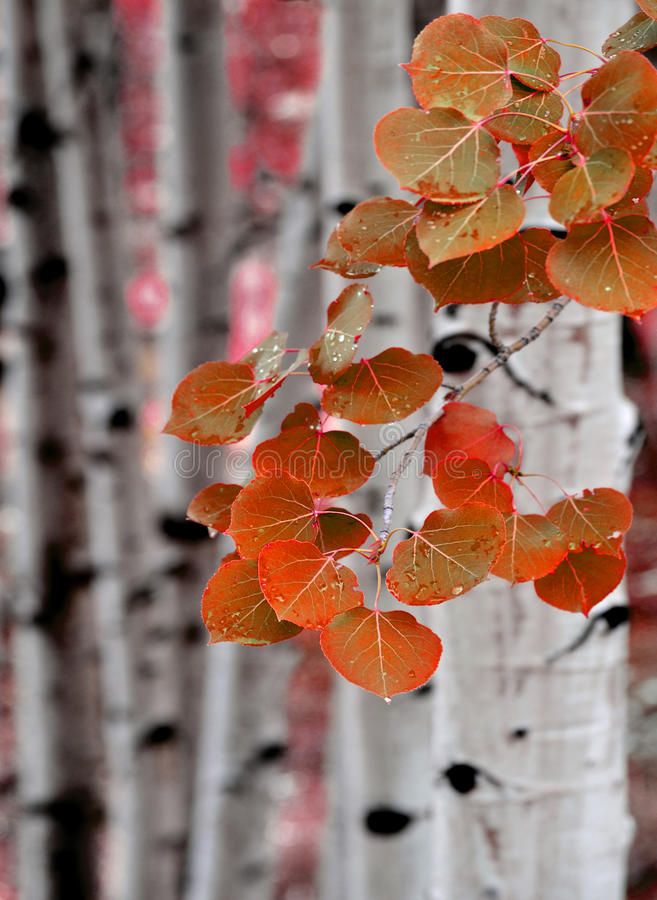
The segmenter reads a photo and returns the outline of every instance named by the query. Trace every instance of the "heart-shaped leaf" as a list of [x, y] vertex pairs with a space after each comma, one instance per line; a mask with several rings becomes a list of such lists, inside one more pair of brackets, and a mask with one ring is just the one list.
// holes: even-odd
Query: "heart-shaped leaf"
[[579, 496], [569, 496], [552, 506], [548, 512], [548, 518], [567, 536], [569, 541], [577, 547], [582, 544], [602, 549], [604, 553], [616, 553], [620, 536], [630, 528], [632, 520], [632, 505], [622, 493], [610, 488], [598, 488], [593, 490], [586, 490]]
[[437, 668], [442, 652], [442, 642], [430, 629], [420, 624], [411, 614], [402, 611], [382, 612], [356, 608], [337, 616], [321, 633], [321, 646], [325, 656], [338, 673], [351, 682], [386, 699], [390, 699], [397, 694], [415, 690], [427, 681]]
[[550, 193], [560, 179], [574, 168], [572, 157], [575, 151], [566, 137], [556, 132], [542, 137], [533, 143], [529, 151], [529, 159], [532, 165], [531, 172], [538, 184]]
[[433, 296], [436, 311], [449, 304], [458, 303], [476, 304], [505, 299], [516, 292], [524, 282], [526, 255], [525, 248], [519, 236], [515, 235], [502, 243], [487, 250], [444, 262], [430, 268], [428, 258], [420, 248], [415, 234], [410, 233], [406, 249], [408, 269], [413, 279], [424, 287]]
[[378, 197], [360, 203], [350, 212], [344, 218], [337, 228], [338, 239], [353, 261], [365, 261], [382, 265], [404, 267], [405, 263], [404, 249], [407, 236], [419, 214], [417, 208], [406, 201], [387, 197]]
[[372, 520], [366, 514], [360, 513], [354, 514], [345, 509], [338, 507], [332, 507], [326, 510], [318, 510], [317, 517], [318, 531], [316, 541], [317, 545], [324, 554], [332, 553], [337, 560], [348, 555], [354, 550], [360, 548], [365, 542], [374, 537], [372, 530]]
[[547, 256], [553, 245], [557, 242], [557, 238], [547, 228], [530, 228], [523, 231], [520, 235], [526, 250], [526, 265], [524, 282], [517, 292], [505, 299], [504, 303], [521, 303], [528, 302], [541, 303], [553, 300], [560, 296], [560, 292], [551, 284], [546, 270]]
[[325, 256], [311, 267], [327, 270], [349, 279], [361, 279], [375, 276], [381, 269], [381, 265], [355, 260], [350, 256], [338, 240], [336, 227], [328, 239]]
[[577, 146], [587, 157], [606, 147], [617, 147], [625, 150], [639, 163], [648, 152], [657, 134], [657, 73], [651, 63], [639, 53], [632, 51], [622, 51], [597, 71], [582, 87], [583, 111], [574, 114], [571, 128]]
[[657, 46], [657, 24], [654, 19], [641, 12], [630, 18], [622, 27], [611, 33], [603, 45], [602, 51], [605, 56], [611, 57], [624, 50], [630, 50], [644, 52]]
[[509, 465], [516, 455], [516, 446], [508, 436], [491, 411], [461, 402], [449, 402], [443, 408], [442, 415], [428, 430], [425, 442], [425, 454], [424, 473], [432, 476], [436, 474], [439, 463], [453, 455], [456, 464], [467, 457], [473, 457], [482, 460], [494, 471], [499, 464]]
[[512, 186], [507, 185], [494, 190], [484, 199], [465, 206], [458, 206], [430, 203], [425, 204], [417, 226], [417, 237], [420, 247], [429, 259], [430, 268], [445, 261], [470, 255], [475, 252], [482, 251], [501, 243], [516, 234], [522, 223], [525, 213], [524, 203]]
[[261, 551], [258, 562], [259, 579], [264, 595], [280, 620], [286, 620], [309, 629], [319, 629], [325, 626], [338, 614], [363, 605], [363, 594], [358, 588], [357, 578], [351, 569], [336, 563], [332, 556], [324, 556], [315, 544], [291, 540], [271, 542]]
[[282, 431], [301, 426], [305, 426], [309, 429], [318, 430], [320, 426], [320, 419], [318, 410], [311, 404], [307, 402], [301, 402], [296, 405], [291, 413], [286, 416], [280, 425]]
[[208, 527], [217, 532], [225, 532], [230, 524], [230, 517], [232, 504], [242, 488], [238, 485], [217, 483], [204, 488], [195, 495], [187, 510], [187, 516], [192, 520]]
[[371, 293], [363, 285], [352, 285], [343, 290], [339, 297], [330, 304], [327, 313], [327, 328], [322, 337], [309, 348], [309, 370], [314, 381], [321, 384], [331, 383], [348, 368], [352, 361], [359, 341], [372, 316], [373, 304]]
[[562, 293], [589, 307], [639, 317], [657, 305], [657, 232], [651, 221], [644, 217], [633, 216], [595, 224], [574, 226], [565, 240], [557, 242], [548, 255], [547, 270], [550, 280]]
[[559, 84], [559, 75], [561, 59], [558, 53], [545, 42], [534, 25], [529, 21], [519, 18], [510, 19], [492, 15], [482, 17], [481, 25], [504, 41], [508, 49], [508, 69], [521, 82], [531, 88], [543, 91], [550, 91]]
[[499, 149], [494, 139], [482, 125], [471, 122], [455, 109], [433, 109], [427, 112], [413, 108], [399, 108], [384, 116], [376, 126], [374, 135], [376, 152], [382, 164], [399, 182], [401, 187], [442, 203], [463, 203], [480, 199], [495, 187], [499, 173]]
[[522, 145], [531, 144], [546, 134], [556, 135], [563, 133], [555, 128], [561, 120], [563, 113], [563, 103], [557, 95], [534, 90], [515, 84], [511, 102], [486, 120], [486, 127], [496, 138]]
[[249, 645], [264, 645], [276, 643], [293, 637], [301, 632], [301, 628], [287, 621], [279, 621], [274, 611], [263, 595], [258, 578], [258, 565], [256, 561], [238, 559], [233, 561], [224, 561], [208, 583], [202, 598], [202, 617], [210, 635], [210, 643], [229, 641]]
[[494, 508], [477, 503], [470, 503], [453, 510], [438, 510], [430, 513], [419, 532], [396, 546], [393, 555], [393, 563], [386, 576], [387, 589], [401, 602], [411, 605], [431, 605], [441, 603], [459, 596], [485, 580], [500, 551], [505, 539], [504, 519]]
[[331, 415], [363, 424], [382, 424], [403, 419], [419, 409], [431, 399], [442, 382], [442, 371], [438, 363], [431, 357], [425, 354], [414, 354], [402, 348], [390, 348], [370, 359], [366, 359], [354, 364], [338, 379], [326, 388], [322, 397], [322, 406]]
[[[653, 182], [653, 175], [649, 168], [641, 167], [636, 167], [634, 176], [623, 198], [606, 209], [606, 213], [613, 218], [622, 218], [634, 215], [649, 217], [649, 210], [645, 198], [651, 190]], [[600, 220], [604, 218], [603, 213], [601, 212], [595, 216], [595, 220]]]
[[493, 507], [503, 514], [511, 513], [514, 507], [512, 490], [502, 479], [494, 475], [489, 466], [482, 460], [469, 457], [465, 458], [454, 455], [443, 459], [438, 465], [433, 476], [433, 483], [436, 494], [445, 506], [456, 509], [466, 503], [475, 502]]
[[259, 386], [254, 380], [252, 366], [243, 363], [209, 362], [196, 367], [177, 385], [172, 402], [172, 411], [164, 431], [190, 442], [207, 445], [232, 443], [240, 440], [250, 433], [258, 417], [258, 412], [247, 416], [244, 406], [257, 397]]
[[632, 158], [626, 151], [611, 147], [596, 152], [582, 165], [576, 167], [561, 177], [554, 188], [549, 206], [550, 214], [557, 220], [569, 226], [574, 223], [588, 222], [602, 209], [620, 201], [627, 191], [634, 175], [635, 167]]
[[560, 529], [544, 516], [531, 514], [527, 515], [515, 514], [506, 519], [506, 542], [499, 557], [492, 568], [492, 573], [512, 583], [523, 582], [540, 578], [555, 570], [568, 552], [568, 542]]
[[580, 550], [570, 551], [554, 572], [536, 581], [534, 586], [537, 594], [544, 602], [568, 612], [581, 612], [588, 615], [592, 607], [601, 601], [616, 588], [622, 579], [626, 566], [625, 555], [616, 556], [606, 555], [590, 548]]
[[504, 105], [510, 98], [512, 92], [507, 49], [505, 43], [481, 25], [477, 19], [462, 13], [439, 17], [426, 26], [416, 38], [410, 63], [404, 67], [411, 75], [413, 90], [418, 101], [423, 108], [448, 107], [456, 109], [473, 118], [483, 117]]
[[314, 521], [315, 517], [313, 497], [307, 484], [288, 475], [257, 478], [244, 487], [233, 503], [230, 526], [228, 533], [234, 540], [240, 556], [246, 559], [257, 558], [262, 548], [268, 543], [275, 540], [293, 540], [312, 541], [315, 537]]
[[355, 436], [345, 431], [322, 432], [306, 426], [300, 426], [282, 431], [278, 436], [260, 444], [254, 451], [252, 462], [256, 475], [260, 477], [286, 473], [307, 483], [312, 493], [318, 497], [336, 497], [351, 493], [363, 485], [371, 476], [375, 466], [374, 456], [363, 447]]
[[284, 357], [288, 333], [274, 331], [256, 347], [243, 356], [240, 362], [250, 365], [253, 369], [256, 381], [263, 383], [258, 387], [261, 391], [267, 388], [266, 380], [278, 374]]

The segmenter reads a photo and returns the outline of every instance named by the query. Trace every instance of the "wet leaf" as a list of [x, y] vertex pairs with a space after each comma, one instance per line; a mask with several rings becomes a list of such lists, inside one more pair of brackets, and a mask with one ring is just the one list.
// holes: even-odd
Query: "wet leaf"
[[376, 126], [374, 135], [376, 152], [382, 164], [399, 182], [401, 187], [442, 203], [458, 204], [480, 199], [495, 187], [499, 173], [499, 149], [494, 139], [481, 124], [472, 123], [455, 109], [434, 109], [427, 112], [413, 108], [400, 108], [384, 116]]
[[402, 348], [389, 348], [376, 356], [354, 364], [338, 379], [326, 388], [322, 397], [322, 406], [331, 415], [363, 424], [382, 424], [403, 419], [415, 412], [429, 401], [442, 382], [442, 370], [433, 358], [425, 354], [414, 354]]
[[417, 226], [417, 237], [420, 247], [429, 259], [430, 268], [442, 262], [482, 251], [501, 243], [516, 234], [524, 219], [525, 209], [523, 202], [512, 186], [504, 186], [496, 189], [484, 199], [464, 206], [458, 206], [426, 203]]
[[286, 640], [300, 633], [302, 629], [292, 623], [278, 620], [274, 611], [264, 597], [258, 579], [258, 565], [256, 560], [224, 561], [208, 583], [202, 598], [202, 617], [210, 635], [210, 643], [233, 642], [249, 645], [266, 645]]
[[321, 384], [329, 384], [347, 370], [353, 359], [357, 345], [372, 316], [373, 306], [372, 296], [363, 285], [351, 285], [341, 292], [339, 297], [330, 304], [327, 313], [327, 328], [322, 337], [309, 348], [309, 370], [314, 381]]
[[550, 214], [557, 220], [568, 226], [574, 223], [588, 222], [602, 209], [620, 201], [626, 193], [634, 176], [635, 167], [631, 157], [626, 151], [611, 147], [596, 152], [582, 165], [576, 167], [561, 177], [554, 188], [549, 206]]
[[654, 19], [640, 12], [630, 18], [622, 27], [611, 33], [603, 45], [602, 51], [605, 56], [611, 57], [624, 50], [632, 50], [640, 52], [644, 52], [657, 46], [657, 25]]
[[429, 427], [425, 441], [425, 455], [424, 472], [430, 476], [434, 475], [440, 462], [453, 455], [456, 466], [459, 459], [470, 457], [483, 460], [493, 471], [500, 464], [508, 465], [512, 462], [516, 453], [515, 444], [507, 435], [491, 411], [461, 402], [451, 402], [444, 405], [441, 417]]
[[588, 615], [592, 607], [601, 601], [615, 589], [622, 579], [626, 566], [626, 561], [622, 552], [620, 557], [603, 554], [591, 548], [581, 550], [571, 551], [553, 573], [535, 581], [535, 589], [538, 596], [545, 602], [560, 609], [571, 612], [581, 612]]
[[349, 681], [388, 700], [397, 694], [416, 689], [426, 682], [437, 668], [442, 652], [442, 642], [431, 630], [419, 623], [411, 614], [402, 611], [382, 612], [358, 608], [342, 614], [334, 619], [321, 634], [321, 647], [326, 657], [336, 671]]
[[281, 430], [283, 431], [300, 426], [305, 426], [310, 429], [318, 429], [320, 425], [319, 411], [311, 404], [307, 402], [301, 402], [296, 405], [291, 413], [286, 416], [281, 424]]
[[352, 259], [338, 240], [336, 227], [328, 239], [325, 256], [310, 268], [327, 270], [349, 279], [361, 279], [371, 277], [377, 274], [381, 269], [380, 265], [367, 262], [361, 262]]
[[459, 110], [472, 118], [483, 117], [504, 105], [511, 96], [511, 81], [508, 69], [508, 53], [505, 43], [480, 24], [476, 18], [462, 14], [440, 16], [426, 26], [414, 41], [411, 63], [403, 67], [410, 73], [414, 94], [423, 108], [448, 107]]
[[505, 18], [498, 16], [483, 16], [480, 24], [503, 40], [507, 46], [509, 55], [508, 66], [512, 74], [524, 84], [531, 88], [548, 92], [558, 85], [561, 60], [559, 54], [545, 42], [534, 25], [529, 21], [519, 18]]
[[486, 127], [496, 138], [522, 145], [531, 144], [546, 134], [554, 136], [562, 134], [553, 127], [559, 124], [563, 114], [563, 104], [558, 95], [534, 90], [515, 84], [511, 102], [486, 120]]
[[598, 488], [593, 490], [586, 490], [579, 496], [569, 496], [551, 507], [547, 517], [578, 547], [582, 544], [601, 549], [606, 553], [616, 553], [620, 536], [629, 530], [632, 520], [632, 505], [622, 493], [610, 488]]
[[519, 515], [515, 514], [506, 519], [506, 541], [501, 554], [492, 569], [492, 573], [512, 583], [523, 582], [540, 578], [555, 570], [568, 552], [568, 543], [566, 538], [557, 526], [543, 515]]
[[561, 294], [551, 283], [546, 271], [547, 255], [557, 239], [547, 228], [529, 228], [521, 232], [520, 236], [526, 249], [526, 265], [524, 282], [517, 292], [505, 299], [504, 303], [520, 303], [527, 302], [542, 303], [557, 299]]
[[233, 503], [230, 527], [227, 532], [234, 540], [238, 551], [243, 558], [256, 558], [263, 546], [273, 540], [304, 540], [311, 541], [315, 538], [313, 497], [307, 484], [288, 475], [257, 478], [244, 487]]
[[503, 514], [511, 513], [514, 507], [512, 490], [501, 478], [493, 474], [489, 466], [482, 460], [470, 457], [448, 456], [437, 465], [433, 478], [433, 483], [436, 494], [446, 507], [457, 508], [466, 503], [475, 502], [493, 507]]
[[258, 562], [258, 569], [261, 587], [267, 600], [279, 619], [290, 621], [305, 628], [314, 629], [324, 628], [338, 613], [363, 605], [363, 594], [358, 588], [357, 578], [351, 569], [338, 564], [331, 556], [324, 556], [314, 543], [291, 540], [271, 542], [261, 551]]
[[557, 242], [548, 255], [547, 270], [550, 280], [562, 293], [589, 307], [639, 317], [657, 305], [657, 233], [651, 221], [645, 217], [631, 216], [597, 224], [574, 226], [565, 240]]
[[240, 361], [253, 367], [255, 380], [264, 382], [258, 389], [262, 393], [267, 387], [266, 381], [279, 373], [284, 356], [288, 337], [287, 333], [274, 331], [263, 341], [244, 356]]
[[494, 508], [477, 503], [469, 503], [452, 510], [438, 510], [430, 513], [419, 532], [409, 539], [401, 542], [395, 547], [392, 565], [387, 574], [386, 581], [389, 591], [401, 602], [411, 605], [431, 605], [441, 603], [461, 595], [486, 579], [505, 541], [504, 519]]
[[[618, 202], [607, 208], [606, 213], [613, 218], [621, 218], [633, 215], [649, 217], [649, 211], [645, 198], [651, 190], [653, 182], [653, 175], [649, 168], [637, 167], [633, 178], [623, 198]], [[596, 216], [594, 220], [601, 220], [603, 216], [602, 212]]]
[[645, 14], [653, 19], [657, 19], [657, 0], [637, 0], [637, 3], [640, 8]]
[[532, 164], [531, 172], [538, 184], [546, 190], [551, 192], [560, 179], [566, 174], [574, 169], [572, 158], [574, 150], [566, 137], [557, 133], [545, 135], [532, 144], [529, 151], [529, 159]]
[[197, 493], [189, 505], [187, 512], [187, 516], [194, 521], [206, 526], [217, 532], [224, 532], [228, 529], [230, 522], [230, 515], [232, 504], [242, 488], [238, 485], [217, 483], [206, 487]]
[[419, 212], [416, 207], [406, 201], [387, 197], [377, 197], [358, 204], [342, 221], [337, 228], [338, 239], [353, 261], [364, 261], [384, 265], [404, 267], [405, 263], [404, 249], [408, 233], [418, 216]]
[[372, 529], [372, 520], [364, 513], [351, 514], [348, 510], [338, 507], [332, 507], [326, 510], [319, 510], [317, 517], [318, 531], [316, 541], [317, 545], [324, 554], [333, 553], [336, 559], [349, 555], [354, 549], [358, 549], [369, 540], [373, 538]]

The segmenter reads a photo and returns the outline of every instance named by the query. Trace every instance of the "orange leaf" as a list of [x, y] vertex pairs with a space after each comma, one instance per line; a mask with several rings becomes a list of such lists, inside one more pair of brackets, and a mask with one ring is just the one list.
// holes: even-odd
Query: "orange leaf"
[[492, 15], [482, 17], [481, 25], [504, 41], [507, 46], [509, 55], [508, 68], [519, 81], [531, 88], [543, 91], [550, 91], [559, 84], [559, 74], [561, 59], [558, 53], [545, 42], [534, 25], [529, 21], [519, 18], [510, 19]]
[[547, 276], [546, 265], [548, 252], [558, 240], [547, 228], [528, 228], [519, 235], [526, 249], [526, 259], [525, 280], [520, 289], [503, 301], [507, 303], [519, 303], [528, 302], [541, 303], [556, 299], [560, 296], [560, 292], [552, 284]]
[[399, 108], [384, 116], [377, 124], [374, 134], [376, 152], [382, 164], [399, 182], [401, 187], [442, 203], [458, 204], [480, 199], [496, 186], [499, 173], [499, 149], [495, 141], [481, 123], [474, 124], [454, 109], [434, 109], [427, 112], [413, 108]]
[[644, 217], [632, 216], [595, 224], [574, 226], [565, 240], [557, 242], [548, 255], [547, 271], [551, 281], [561, 292], [587, 306], [607, 311], [622, 313], [632, 317], [639, 317], [657, 305], [657, 232], [651, 221]]
[[243, 407], [257, 396], [258, 388], [254, 380], [252, 366], [243, 363], [209, 362], [201, 365], [190, 372], [178, 385], [173, 396], [171, 415], [164, 429], [165, 433], [176, 435], [186, 441], [207, 445], [233, 443], [248, 435], [257, 421], [259, 413], [247, 416]]
[[507, 538], [500, 556], [492, 568], [492, 573], [512, 583], [523, 582], [540, 578], [555, 570], [568, 552], [567, 541], [561, 530], [544, 516], [532, 514], [528, 515], [513, 515], [506, 519], [506, 534]]
[[328, 240], [325, 256], [311, 267], [328, 270], [345, 278], [354, 279], [359, 279], [371, 277], [377, 274], [381, 269], [380, 265], [367, 262], [362, 262], [352, 259], [338, 240], [336, 227], [331, 234]]
[[632, 504], [622, 493], [610, 488], [598, 488], [593, 490], [586, 490], [579, 496], [569, 496], [552, 506], [547, 513], [548, 517], [568, 538], [570, 542], [578, 546], [582, 544], [602, 549], [606, 553], [617, 553], [619, 537], [630, 529], [632, 518]]
[[322, 432], [303, 426], [283, 430], [278, 436], [260, 444], [254, 452], [252, 460], [256, 476], [269, 476], [286, 473], [306, 482], [316, 497], [336, 497], [351, 493], [359, 488], [370, 478], [375, 466], [374, 457], [363, 447], [355, 436], [345, 431]]
[[605, 56], [611, 57], [624, 50], [632, 50], [640, 52], [644, 52], [657, 46], [657, 24], [654, 19], [640, 12], [630, 18], [622, 27], [611, 33], [603, 45], [602, 51]]
[[348, 368], [352, 361], [359, 341], [372, 316], [373, 304], [370, 292], [363, 285], [350, 285], [329, 306], [327, 313], [327, 329], [320, 339], [309, 348], [309, 371], [314, 381], [321, 384], [331, 383]]
[[233, 503], [230, 526], [228, 533], [234, 540], [239, 554], [245, 558], [256, 558], [263, 546], [273, 540], [315, 540], [314, 520], [315, 513], [312, 495], [307, 484], [288, 475], [282, 476], [257, 478], [244, 487]]
[[574, 223], [590, 221], [602, 209], [620, 201], [625, 195], [633, 179], [635, 167], [631, 157], [626, 151], [611, 147], [596, 152], [582, 165], [576, 167], [561, 177], [554, 188], [549, 206], [550, 214], [557, 220], [569, 226]]
[[557, 133], [544, 135], [532, 144], [529, 151], [529, 159], [532, 164], [531, 172], [538, 184], [546, 190], [551, 192], [561, 177], [573, 170], [574, 165], [572, 161], [573, 149], [566, 136]]
[[187, 513], [189, 518], [212, 529], [217, 532], [224, 532], [228, 529], [230, 522], [230, 513], [233, 502], [242, 489], [240, 485], [224, 484], [213, 484], [199, 491], [188, 506]]
[[511, 102], [486, 120], [486, 127], [496, 138], [521, 145], [531, 144], [544, 135], [548, 134], [554, 136], [561, 133], [553, 127], [560, 123], [563, 113], [563, 104], [558, 95], [534, 90], [515, 84]]
[[516, 453], [515, 443], [508, 437], [492, 412], [466, 403], [458, 402], [445, 403], [441, 417], [429, 427], [425, 441], [425, 456], [424, 473], [433, 476], [439, 463], [454, 453], [459, 458], [470, 456], [483, 460], [492, 470], [500, 463], [510, 464]]
[[307, 428], [317, 430], [320, 425], [319, 411], [313, 405], [307, 402], [297, 403], [293, 411], [286, 416], [281, 424], [281, 430], [284, 431], [288, 429], [300, 426], [306, 426]]
[[230, 641], [248, 645], [266, 645], [286, 640], [300, 633], [302, 629], [289, 622], [278, 620], [273, 610], [264, 597], [258, 579], [258, 565], [256, 560], [224, 561], [208, 583], [202, 598], [202, 617], [210, 635], [210, 643]]
[[434, 298], [436, 312], [444, 306], [454, 303], [485, 303], [495, 300], [503, 300], [517, 291], [523, 283], [526, 252], [520, 237], [516, 235], [489, 249], [445, 262], [430, 268], [428, 258], [421, 249], [414, 234], [410, 234], [406, 247], [408, 269], [413, 279], [424, 287]]
[[524, 219], [525, 209], [523, 201], [512, 187], [507, 185], [496, 189], [485, 198], [472, 204], [457, 206], [426, 203], [417, 225], [417, 237], [420, 247], [429, 259], [429, 267], [433, 268], [437, 264], [487, 249], [501, 243], [516, 234]]
[[334, 554], [336, 559], [349, 555], [353, 550], [361, 547], [372, 535], [372, 521], [368, 515], [362, 513], [354, 514], [345, 509], [337, 507], [332, 507], [326, 510], [319, 510], [317, 516], [318, 532], [316, 542], [321, 551], [325, 554], [330, 553]]
[[[633, 215], [649, 217], [649, 211], [644, 198], [650, 192], [653, 182], [653, 175], [649, 168], [637, 167], [633, 178], [624, 196], [618, 202], [607, 208], [606, 213], [613, 218], [621, 218]], [[595, 220], [603, 219], [603, 212], [595, 216]]]
[[404, 249], [407, 235], [418, 216], [417, 208], [406, 201], [387, 197], [377, 197], [358, 204], [337, 226], [337, 234], [339, 241], [353, 260], [365, 261], [382, 265], [405, 267]]
[[431, 357], [425, 354], [414, 354], [402, 348], [389, 348], [376, 356], [354, 364], [338, 379], [326, 388], [322, 397], [322, 406], [329, 414], [363, 424], [382, 424], [404, 419], [427, 403], [442, 383], [442, 371], [438, 363]]
[[505, 105], [512, 93], [507, 50], [505, 43], [480, 24], [478, 20], [468, 15], [455, 14], [440, 17], [431, 22], [415, 39], [411, 61], [404, 67], [411, 75], [413, 90], [418, 101], [423, 108], [448, 107], [456, 109], [473, 118], [482, 117]]
[[657, 0], [637, 0], [637, 4], [645, 14], [653, 19], [657, 19]]
[[586, 548], [581, 550], [571, 551], [554, 572], [536, 581], [534, 586], [537, 594], [543, 601], [560, 609], [571, 612], [582, 612], [587, 616], [592, 607], [609, 595], [621, 581], [626, 567], [626, 560], [621, 551], [621, 557], [605, 555], [592, 548]]
[[263, 549], [258, 559], [258, 569], [261, 587], [267, 600], [280, 620], [288, 620], [308, 629], [319, 629], [325, 626], [338, 614], [363, 605], [363, 594], [358, 588], [357, 578], [351, 569], [336, 563], [333, 557], [323, 555], [314, 543], [290, 540], [272, 542]]
[[494, 476], [490, 468], [484, 461], [479, 459], [454, 455], [444, 459], [439, 463], [433, 476], [433, 486], [438, 497], [448, 508], [457, 508], [468, 502], [476, 502], [493, 507], [503, 514], [511, 513], [513, 509], [513, 494], [511, 488], [501, 478]]
[[410, 605], [431, 605], [444, 602], [464, 593], [486, 579], [505, 539], [504, 519], [494, 508], [477, 503], [470, 503], [453, 510], [438, 510], [430, 513], [420, 531], [409, 539], [401, 542], [395, 547], [392, 565], [387, 574], [386, 581], [389, 590], [400, 601]]
[[437, 668], [442, 652], [442, 642], [430, 629], [418, 623], [412, 615], [404, 611], [382, 612], [356, 608], [336, 617], [321, 633], [321, 646], [325, 656], [338, 673], [351, 682], [386, 699], [398, 694], [414, 690], [426, 682]]
[[640, 54], [633, 51], [622, 51], [597, 71], [582, 87], [583, 111], [576, 113], [573, 117], [571, 129], [577, 146], [581, 152], [588, 156], [605, 147], [616, 147], [626, 150], [636, 161], [640, 161], [648, 153], [657, 133], [657, 73], [651, 63]]

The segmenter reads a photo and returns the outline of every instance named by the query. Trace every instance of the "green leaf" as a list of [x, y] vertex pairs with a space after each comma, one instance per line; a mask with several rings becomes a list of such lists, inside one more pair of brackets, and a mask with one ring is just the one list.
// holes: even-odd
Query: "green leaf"
[[416, 207], [406, 201], [385, 197], [377, 197], [359, 204], [337, 225], [337, 237], [353, 262], [366, 262], [392, 266], [405, 267], [404, 249], [408, 233], [417, 219], [419, 212]]
[[372, 316], [373, 304], [371, 293], [362, 285], [352, 285], [343, 290], [339, 297], [330, 304], [327, 314], [327, 328], [322, 337], [309, 348], [309, 371], [314, 381], [321, 384], [331, 383], [349, 367], [355, 354], [357, 345]]
[[609, 147], [596, 152], [586, 161], [561, 177], [554, 188], [549, 206], [550, 214], [557, 220], [568, 226], [574, 223], [588, 222], [602, 209], [620, 201], [624, 196], [629, 187], [635, 172], [635, 167], [631, 157], [627, 152], [618, 148]]
[[442, 203], [464, 203], [480, 199], [496, 186], [499, 173], [499, 149], [495, 141], [481, 123], [472, 123], [459, 112], [452, 109], [433, 109], [428, 112], [412, 108], [400, 108], [384, 116], [376, 126], [374, 136], [376, 152], [382, 164], [399, 182], [401, 187]]
[[603, 45], [602, 51], [605, 56], [611, 57], [624, 50], [632, 50], [640, 52], [644, 52], [657, 46], [657, 21], [641, 12], [630, 18], [622, 27], [611, 33]]

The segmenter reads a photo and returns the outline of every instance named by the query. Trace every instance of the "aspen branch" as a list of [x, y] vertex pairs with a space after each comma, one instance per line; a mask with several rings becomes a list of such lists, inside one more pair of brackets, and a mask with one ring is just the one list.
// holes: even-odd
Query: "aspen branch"
[[[544, 317], [525, 334], [509, 345], [502, 347], [493, 360], [460, 385], [454, 388], [445, 396], [443, 403], [461, 400], [495, 371], [505, 365], [510, 357], [538, 339], [569, 303], [571, 299], [567, 298], [554, 302]], [[442, 405], [439, 413], [430, 421], [421, 423], [378, 454], [377, 459], [381, 458], [390, 450], [412, 439], [412, 444], [404, 454], [399, 464], [393, 473], [384, 496], [382, 528], [379, 537], [383, 543], [389, 536], [394, 507], [394, 497], [400, 480], [430, 426], [436, 422], [442, 413]]]

